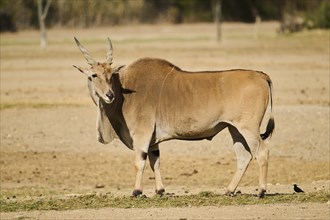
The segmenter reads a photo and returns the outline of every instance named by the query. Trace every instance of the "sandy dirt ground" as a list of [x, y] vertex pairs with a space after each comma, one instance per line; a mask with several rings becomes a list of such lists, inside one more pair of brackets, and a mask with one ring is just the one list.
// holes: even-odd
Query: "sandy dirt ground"
[[262, 205], [258, 206], [254, 205], [236, 206], [208, 207], [175, 208], [161, 208], [139, 209], [124, 209], [104, 208], [96, 210], [91, 209], [67, 211], [35, 211], [27, 213], [22, 212], [9, 216], [12, 218], [22, 219], [26, 218], [45, 219], [127, 219], [139, 219], [143, 220], [152, 219], [170, 219], [183, 220], [194, 219], [198, 220], [201, 219], [205, 220], [210, 219], [228, 219], [232, 220], [243, 219], [276, 219], [280, 220], [285, 219], [327, 219], [329, 215], [329, 205], [325, 204], [277, 204], [273, 205]]
[[[141, 57], [158, 57], [166, 59], [187, 70], [218, 70], [238, 68], [262, 70], [271, 76], [274, 86], [274, 110], [276, 129], [273, 137], [266, 143], [271, 147], [268, 183], [269, 193], [292, 193], [292, 184], [296, 183], [309, 192], [320, 190], [330, 190], [329, 141], [329, 32], [317, 30], [279, 37], [276, 32], [277, 23], [262, 23], [257, 36], [253, 25], [229, 23], [222, 26], [223, 36], [221, 43], [215, 41], [213, 24], [131, 26], [89, 29], [55, 29], [49, 31], [49, 46], [41, 51], [38, 44], [38, 32], [26, 31], [13, 34], [1, 34], [1, 139], [0, 160], [1, 194], [3, 198], [14, 196], [18, 199], [42, 196], [81, 194], [93, 192], [111, 192], [117, 195], [130, 195], [134, 182], [134, 153], [117, 140], [106, 146], [96, 141], [96, 110], [88, 94], [85, 77], [73, 68], [71, 64], [87, 66], [72, 37], [77, 36], [95, 58], [104, 62], [107, 45], [106, 36], [113, 39], [115, 64], [128, 64]], [[166, 190], [179, 195], [197, 193], [202, 191], [223, 192], [234, 174], [236, 161], [228, 131], [223, 131], [211, 141], [170, 141], [161, 144], [161, 169]], [[161, 209], [119, 209], [107, 208], [95, 210], [53, 211], [44, 211], [1, 213], [1, 218], [23, 218], [28, 217], [40, 219], [88, 218], [138, 219], [329, 219], [329, 205], [318, 203], [308, 204], [283, 204], [254, 206], [200, 207]], [[253, 194], [258, 184], [258, 165], [253, 161], [239, 186], [240, 191]], [[151, 169], [147, 167], [144, 178], [145, 194], [153, 196], [154, 180]]]

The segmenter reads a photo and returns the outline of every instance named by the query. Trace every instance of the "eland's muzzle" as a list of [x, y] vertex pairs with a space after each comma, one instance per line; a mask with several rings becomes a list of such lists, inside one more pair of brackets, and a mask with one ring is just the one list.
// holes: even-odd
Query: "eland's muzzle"
[[113, 101], [115, 97], [114, 93], [110, 92], [109, 91], [106, 95], [110, 102], [112, 102]]

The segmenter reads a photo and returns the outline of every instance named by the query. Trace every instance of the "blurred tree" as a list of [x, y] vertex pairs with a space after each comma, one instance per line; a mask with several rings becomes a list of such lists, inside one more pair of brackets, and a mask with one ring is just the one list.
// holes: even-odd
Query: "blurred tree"
[[47, 0], [45, 6], [43, 6], [43, 0], [38, 0], [38, 16], [40, 32], [40, 45], [43, 50], [47, 45], [47, 34], [46, 29], [45, 20], [47, 16], [50, 5], [52, 0]]
[[7, 31], [11, 32], [15, 32], [17, 30], [12, 18], [12, 17], [8, 12], [0, 10], [0, 32], [7, 32]]
[[221, 39], [221, 24], [220, 26], [221, 20], [221, 2], [222, 2], [221, 0], [217, 0], [215, 4], [215, 16], [216, 30], [216, 34], [217, 32], [216, 37], [217, 41], [220, 41]]
[[[37, 27], [37, 23], [34, 23], [33, 19], [32, 19], [34, 14], [36, 14], [36, 10], [34, 9], [37, 7], [33, 7], [33, 3], [36, 3], [32, 0], [1, 0], [0, 3], [0, 11], [8, 15], [8, 19], [3, 20], [1, 18], [1, 24], [7, 26], [12, 26], [11, 30], [12, 29], [24, 29], [32, 27], [32, 26]], [[12, 23], [8, 23], [11, 19]]]

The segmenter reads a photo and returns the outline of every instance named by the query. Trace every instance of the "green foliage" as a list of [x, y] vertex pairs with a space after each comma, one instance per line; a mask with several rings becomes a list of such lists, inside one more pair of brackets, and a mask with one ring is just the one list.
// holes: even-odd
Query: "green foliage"
[[[52, 2], [46, 20], [47, 26], [83, 27], [104, 26], [125, 24], [132, 23], [147, 23], [168, 22], [172, 23], [189, 22], [212, 22], [214, 17], [214, 10], [215, 0], [92, 0], [74, 1], [58, 0]], [[328, 0], [256, 0], [222, 0], [222, 21], [231, 21], [254, 22], [257, 15], [263, 20], [281, 20], [285, 13], [293, 15], [297, 12], [302, 13], [309, 13], [312, 9], [316, 9], [309, 15], [316, 27], [325, 28], [329, 27], [329, 18], [330, 4]], [[11, 30], [31, 28], [38, 28], [37, 5], [37, 0], [0, 0], [0, 19], [7, 22], [1, 22], [0, 30]], [[11, 28], [5, 27], [12, 20]]]
[[324, 191], [307, 194], [279, 194], [269, 195], [262, 199], [259, 199], [252, 195], [243, 194], [232, 197], [220, 195], [210, 192], [202, 192], [196, 195], [174, 196], [155, 196], [150, 198], [140, 197], [137, 198], [125, 196], [121, 197], [114, 197], [111, 193], [103, 194], [93, 194], [78, 196], [74, 196], [67, 198], [41, 198], [25, 200], [19, 200], [13, 201], [4, 199], [0, 200], [1, 212], [25, 211], [36, 210], [69, 210], [91, 208], [113, 207], [114, 208], [159, 208], [180, 207], [203, 206], [248, 205], [263, 204], [286, 203], [300, 203], [313, 202], [324, 203], [328, 201], [329, 194]]
[[314, 17], [315, 27], [320, 28], [330, 28], [330, 3], [329, 1], [325, 1], [321, 3], [317, 9], [314, 14]]
[[305, 13], [305, 22], [304, 24], [306, 28], [311, 29], [315, 28], [328, 29], [330, 28], [330, 2], [328, 1], [322, 1], [320, 4], [316, 5], [311, 5], [310, 9]]

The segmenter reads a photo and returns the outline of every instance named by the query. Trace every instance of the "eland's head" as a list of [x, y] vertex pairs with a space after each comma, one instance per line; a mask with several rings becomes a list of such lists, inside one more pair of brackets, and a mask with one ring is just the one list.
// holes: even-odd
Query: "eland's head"
[[118, 68], [112, 68], [111, 66], [113, 57], [112, 56], [113, 52], [111, 40], [108, 37], [108, 44], [109, 42], [108, 50], [106, 56], [106, 62], [101, 63], [96, 61], [90, 56], [88, 52], [76, 38], [74, 38], [77, 45], [80, 50], [83, 54], [89, 65], [89, 68], [83, 68], [78, 66], [72, 65], [87, 76], [89, 81], [89, 85], [91, 85], [93, 91], [97, 97], [102, 99], [105, 103], [109, 104], [112, 103], [115, 98], [115, 95], [112, 84], [112, 76], [114, 72], [118, 71]]

